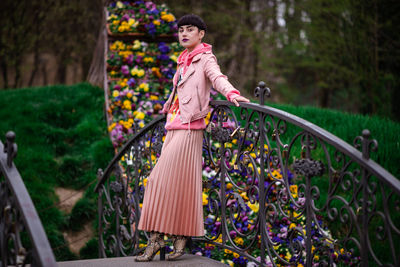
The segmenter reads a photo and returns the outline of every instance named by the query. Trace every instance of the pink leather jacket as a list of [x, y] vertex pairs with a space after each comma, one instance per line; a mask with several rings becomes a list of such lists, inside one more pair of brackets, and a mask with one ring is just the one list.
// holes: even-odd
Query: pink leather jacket
[[215, 56], [210, 50], [194, 56], [192, 61], [177, 88], [176, 84], [178, 72], [176, 72], [173, 81], [173, 91], [163, 107], [161, 113], [167, 113], [170, 107], [175, 90], [177, 90], [179, 101], [179, 107], [181, 115], [181, 119], [182, 123], [187, 123], [206, 117], [210, 110], [209, 103], [211, 86], [223, 95], [230, 101], [241, 93], [233, 87], [231, 83], [227, 80], [227, 76], [223, 75], [221, 72]]

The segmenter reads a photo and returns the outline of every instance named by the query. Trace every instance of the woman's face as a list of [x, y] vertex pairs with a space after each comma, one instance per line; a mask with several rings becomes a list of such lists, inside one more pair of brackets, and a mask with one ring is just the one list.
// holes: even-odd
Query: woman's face
[[180, 27], [179, 26], [178, 33], [179, 41], [182, 46], [188, 49], [188, 52], [191, 52], [201, 41], [205, 34], [204, 30], [199, 30], [196, 26], [190, 25], [184, 25]]

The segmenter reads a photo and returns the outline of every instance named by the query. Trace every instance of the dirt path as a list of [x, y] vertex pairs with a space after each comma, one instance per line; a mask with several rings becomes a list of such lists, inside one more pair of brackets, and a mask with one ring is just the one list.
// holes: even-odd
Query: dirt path
[[[64, 237], [68, 244], [70, 250], [74, 253], [79, 255], [79, 251], [94, 235], [92, 227], [91, 222], [89, 222], [84, 225], [82, 230], [78, 232], [68, 231], [63, 232]], [[71, 213], [72, 210], [77, 201], [83, 196], [84, 191], [79, 191], [71, 189], [63, 188], [60, 187], [55, 189], [55, 192], [59, 198], [60, 204], [58, 205], [60, 210], [68, 214]]]

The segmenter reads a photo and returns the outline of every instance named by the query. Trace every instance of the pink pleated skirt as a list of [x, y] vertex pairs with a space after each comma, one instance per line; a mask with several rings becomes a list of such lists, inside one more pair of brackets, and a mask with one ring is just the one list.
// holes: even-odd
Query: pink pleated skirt
[[197, 236], [204, 236], [204, 228], [202, 198], [202, 152], [203, 130], [191, 130], [190, 136], [188, 130], [168, 130], [163, 146], [162, 152], [148, 179], [145, 190], [140, 220], [138, 226], [139, 230], [154, 231], [174, 235]]

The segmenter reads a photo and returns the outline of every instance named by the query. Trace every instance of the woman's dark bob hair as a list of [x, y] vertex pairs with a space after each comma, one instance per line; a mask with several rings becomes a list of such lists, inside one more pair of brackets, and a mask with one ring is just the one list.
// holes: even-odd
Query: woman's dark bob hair
[[195, 26], [199, 28], [199, 30], [204, 30], [206, 33], [207, 29], [206, 25], [204, 22], [201, 17], [198, 16], [193, 14], [189, 14], [182, 16], [178, 21], [177, 25], [180, 27], [186, 25], [191, 25]]

